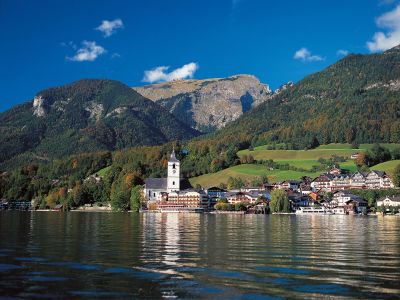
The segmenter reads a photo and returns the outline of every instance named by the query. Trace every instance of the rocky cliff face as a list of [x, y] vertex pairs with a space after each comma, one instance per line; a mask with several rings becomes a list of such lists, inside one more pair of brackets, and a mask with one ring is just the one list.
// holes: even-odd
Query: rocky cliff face
[[183, 80], [157, 84], [133, 88], [145, 97], [154, 101], [166, 108], [179, 119], [194, 128], [201, 131], [206, 132], [214, 130], [223, 127], [228, 123], [235, 120], [245, 112], [271, 98], [273, 94], [268, 85], [261, 83], [256, 77], [249, 75], [237, 75], [226, 78], [218, 78], [202, 80]]

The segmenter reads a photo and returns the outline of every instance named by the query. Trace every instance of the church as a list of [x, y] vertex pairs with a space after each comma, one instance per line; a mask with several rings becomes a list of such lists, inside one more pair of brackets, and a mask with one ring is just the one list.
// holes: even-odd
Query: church
[[173, 150], [168, 161], [168, 167], [167, 178], [147, 178], [145, 181], [144, 193], [145, 197], [148, 201], [160, 201], [164, 193], [179, 192], [181, 183], [180, 172], [180, 161], [176, 158], [175, 151]]

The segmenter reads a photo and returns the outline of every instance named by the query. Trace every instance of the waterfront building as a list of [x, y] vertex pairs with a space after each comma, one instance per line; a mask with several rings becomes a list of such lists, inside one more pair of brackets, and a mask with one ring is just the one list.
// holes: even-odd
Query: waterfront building
[[383, 206], [387, 208], [390, 207], [400, 207], [400, 196], [385, 196], [387, 197], [383, 197], [377, 200], [377, 207], [381, 207]]
[[158, 205], [158, 209], [162, 211], [196, 211], [199, 209], [208, 210], [210, 203], [209, 198], [206, 193], [202, 190], [198, 189], [189, 189], [181, 191], [175, 191], [168, 193], [167, 198], [162, 200]]

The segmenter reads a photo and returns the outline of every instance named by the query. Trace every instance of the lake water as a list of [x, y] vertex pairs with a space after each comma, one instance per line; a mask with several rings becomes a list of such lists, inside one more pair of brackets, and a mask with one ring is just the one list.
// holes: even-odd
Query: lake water
[[0, 297], [37, 299], [56, 298], [132, 298], [149, 299], [168, 298], [247, 299], [281, 299], [285, 298], [328, 299], [400, 298], [400, 217], [393, 216], [381, 217], [344, 216], [242, 215], [91, 213], [73, 212], [67, 213], [45, 212], [0, 212]]

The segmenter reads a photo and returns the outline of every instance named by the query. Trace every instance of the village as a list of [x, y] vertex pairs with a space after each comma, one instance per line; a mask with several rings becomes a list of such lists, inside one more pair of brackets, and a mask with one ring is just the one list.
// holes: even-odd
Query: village
[[390, 177], [384, 171], [371, 171], [366, 173], [358, 172], [351, 174], [343, 174], [339, 168], [334, 167], [330, 170], [313, 179], [305, 176], [299, 181], [291, 180], [270, 184], [266, 184], [256, 187], [247, 187], [229, 190], [214, 186], [204, 189], [185, 188], [185, 180], [180, 178], [180, 162], [173, 151], [168, 162], [168, 178], [146, 178], [143, 192], [145, 201], [145, 210], [163, 212], [222, 212], [233, 211], [243, 213], [268, 213], [272, 194], [274, 190], [281, 190], [286, 193], [290, 206], [291, 212], [298, 214], [364, 214], [373, 213], [377, 211], [399, 213], [400, 205], [400, 196], [384, 196], [377, 199], [375, 207], [369, 207], [369, 202], [360, 195], [354, 194], [350, 190], [386, 190], [393, 189], [394, 185]]

